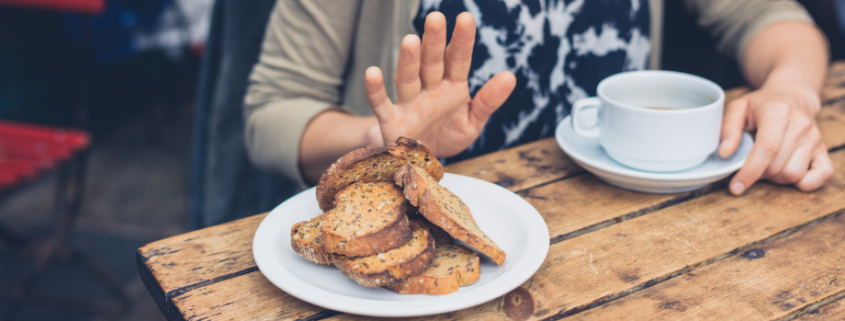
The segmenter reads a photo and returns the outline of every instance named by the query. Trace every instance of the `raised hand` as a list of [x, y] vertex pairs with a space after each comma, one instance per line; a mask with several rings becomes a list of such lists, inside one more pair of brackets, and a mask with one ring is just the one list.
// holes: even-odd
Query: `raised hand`
[[397, 91], [397, 102], [392, 102], [386, 94], [381, 69], [371, 66], [366, 72], [366, 90], [369, 101], [378, 120], [378, 126], [371, 128], [371, 135], [381, 135], [385, 144], [393, 143], [400, 135], [420, 140], [429, 147], [436, 157], [454, 156], [466, 149], [478, 137], [491, 114], [503, 104], [514, 88], [516, 81], [515, 77], [510, 71], [504, 71], [493, 77], [471, 99], [467, 79], [470, 68], [476, 28], [473, 17], [467, 12], [458, 15], [451, 43], [446, 44], [446, 19], [440, 12], [433, 12], [427, 16], [422, 42], [416, 35], [408, 35], [402, 41], [397, 69], [394, 79]]

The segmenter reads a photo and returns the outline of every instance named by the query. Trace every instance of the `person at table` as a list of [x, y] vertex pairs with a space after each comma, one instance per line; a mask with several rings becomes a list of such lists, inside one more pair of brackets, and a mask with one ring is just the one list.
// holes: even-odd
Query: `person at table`
[[[575, 100], [594, 95], [598, 81], [615, 73], [655, 66], [660, 52], [660, 19], [650, 17], [662, 4], [659, 0], [603, 1], [562, 1], [512, 0], [508, 1], [454, 0], [394, 1], [390, 0], [322, 1], [278, 1], [268, 24], [260, 60], [253, 69], [245, 102], [246, 142], [250, 157], [258, 166], [294, 179], [302, 185], [313, 184], [333, 161], [351, 150], [367, 145], [391, 144], [399, 135], [419, 139], [448, 163], [552, 136], [557, 123], [566, 116]], [[780, 184], [793, 184], [803, 192], [818, 189], [832, 177], [833, 169], [814, 116], [820, 111], [820, 94], [827, 67], [826, 41], [799, 3], [780, 0], [684, 0], [689, 9], [698, 15], [699, 24], [717, 38], [720, 53], [737, 58], [747, 80], [756, 89], [726, 106], [719, 154], [725, 157], [737, 150], [743, 130], [756, 130], [756, 142], [746, 162], [730, 182], [730, 192], [739, 195], [761, 178]], [[394, 76], [394, 82], [384, 82], [385, 74]]]

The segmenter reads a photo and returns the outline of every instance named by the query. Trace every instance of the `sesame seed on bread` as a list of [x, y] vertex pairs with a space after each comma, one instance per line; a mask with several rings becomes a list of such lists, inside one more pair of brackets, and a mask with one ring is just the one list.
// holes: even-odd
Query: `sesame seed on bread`
[[403, 187], [403, 192], [412, 205], [417, 207], [419, 212], [428, 220], [435, 225], [439, 226], [454, 238], [462, 241], [493, 259], [500, 266], [504, 263], [506, 255], [504, 251], [489, 238], [477, 225], [469, 209], [461, 199], [442, 186], [424, 170], [416, 166], [406, 164], [395, 175], [396, 184]]
[[291, 245], [294, 251], [299, 254], [304, 258], [318, 264], [332, 264], [331, 255], [324, 250], [321, 241], [321, 236], [320, 227], [324, 214], [320, 214], [310, 220], [301, 222], [294, 224], [291, 230]]
[[420, 221], [412, 221], [411, 225], [413, 237], [401, 247], [371, 256], [351, 258], [346, 256], [338, 255], [332, 256], [334, 263], [343, 274], [360, 284], [367, 287], [374, 287], [389, 286], [398, 282], [407, 277], [419, 274], [430, 265], [434, 257], [435, 243], [429, 232]]
[[340, 158], [327, 169], [319, 179], [316, 190], [316, 195], [320, 207], [324, 212], [334, 208], [337, 193], [348, 185], [357, 182], [392, 182], [394, 174], [402, 166], [409, 163], [421, 166], [433, 176], [438, 182], [443, 176], [443, 168], [437, 158], [433, 156], [428, 148], [417, 140], [401, 137], [392, 145], [384, 147], [369, 146], [358, 149], [346, 154]]
[[412, 236], [406, 213], [413, 210], [405, 199], [401, 190], [395, 184], [388, 182], [363, 183], [359, 182], [348, 186], [336, 195], [337, 206], [325, 214], [321, 224], [322, 245], [326, 252], [355, 257], [375, 255], [401, 246], [407, 242]]
[[453, 244], [451, 236], [440, 228], [427, 222], [426, 226], [435, 240], [434, 261], [419, 275], [407, 277], [399, 282], [394, 283], [388, 286], [391, 290], [401, 294], [416, 294], [443, 295], [457, 291], [459, 287], [475, 283], [480, 277], [480, 263], [479, 256], [471, 250], [461, 245]]

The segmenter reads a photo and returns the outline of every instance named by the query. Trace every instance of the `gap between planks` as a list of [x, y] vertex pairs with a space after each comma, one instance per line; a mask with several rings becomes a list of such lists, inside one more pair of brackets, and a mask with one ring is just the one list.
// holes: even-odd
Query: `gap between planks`
[[[807, 229], [834, 218], [841, 216], [845, 210], [840, 210], [801, 225], [796, 226], [767, 238], [756, 242], [751, 243], [720, 255], [710, 260], [706, 260], [696, 265], [692, 265], [663, 277], [653, 279], [639, 286], [630, 289], [618, 295], [601, 300], [589, 305], [583, 307], [570, 310], [564, 313], [547, 317], [543, 321], [554, 321], [577, 315], [582, 312], [587, 312], [594, 308], [605, 305], [611, 302], [617, 302], [631, 295], [673, 279], [710, 266], [730, 258], [734, 258], [738, 253], [743, 253], [790, 236], [797, 232]], [[824, 305], [833, 301], [832, 299], [829, 301], [825, 301]], [[795, 317], [784, 319], [789, 321]], [[823, 305], [819, 305], [814, 308], [822, 307]]]
[[845, 260], [843, 248], [833, 248], [831, 244], [842, 244], [845, 240], [845, 217], [836, 215], [782, 238], [761, 244], [717, 264], [713, 264], [643, 291], [639, 291], [625, 298], [613, 302], [599, 309], [592, 309], [573, 316], [569, 320], [625, 320], [632, 319], [665, 320], [689, 319], [693, 318], [721, 320], [728, 319], [754, 319], [762, 317], [768, 320], [792, 320], [842, 298], [845, 294], [845, 284], [841, 280], [845, 275]]
[[845, 320], [845, 293], [838, 295], [838, 299], [824, 306], [821, 306], [814, 309], [807, 309], [808, 312], [798, 317], [798, 321], [836, 320]]

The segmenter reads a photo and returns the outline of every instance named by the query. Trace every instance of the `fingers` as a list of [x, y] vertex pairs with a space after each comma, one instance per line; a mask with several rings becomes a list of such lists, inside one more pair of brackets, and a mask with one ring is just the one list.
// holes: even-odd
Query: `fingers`
[[749, 187], [760, 178], [780, 151], [785, 132], [787, 127], [789, 106], [781, 103], [772, 103], [762, 106], [765, 111], [759, 115], [759, 126], [756, 136], [755, 144], [749, 154], [744, 165], [737, 173], [732, 180], [730, 186], [730, 191], [735, 195], [741, 194]]
[[444, 52], [446, 45], [446, 20], [444, 15], [439, 12], [432, 12], [426, 17], [425, 26], [422, 42], [421, 67], [419, 73], [422, 83], [425, 88], [436, 88], [442, 82], [444, 71]]
[[748, 106], [748, 99], [744, 97], [735, 100], [728, 104], [723, 118], [721, 134], [721, 142], [718, 151], [719, 157], [726, 158], [732, 155], [740, 145], [746, 121], [746, 114]]
[[401, 104], [415, 100], [421, 91], [420, 74], [420, 39], [415, 35], [406, 35], [401, 44], [396, 73], [394, 77], [397, 93], [397, 104]]
[[783, 183], [790, 184], [796, 183], [804, 175], [797, 177], [793, 177], [794, 167], [791, 172], [786, 166], [796, 166], [795, 161], [799, 159], [804, 163], [797, 166], [802, 166], [805, 173], [816, 148], [821, 142], [821, 134], [817, 131], [811, 131], [814, 127], [813, 121], [799, 115], [790, 115], [788, 127], [784, 135], [784, 139], [777, 155], [763, 175], [764, 178], [779, 176], [783, 181]]
[[[777, 171], [772, 173], [768, 180], [780, 184], [796, 184], [806, 175], [809, 169], [811, 160], [814, 156], [814, 154], [817, 150], [817, 144], [805, 144], [800, 146], [792, 153], [788, 155], [789, 159]], [[770, 165], [769, 171], [772, 170]]]
[[456, 19], [456, 23], [452, 38], [446, 50], [445, 77], [455, 81], [466, 81], [470, 70], [472, 54], [474, 44], [476, 29], [474, 19], [470, 13], [464, 12], [459, 15]]
[[480, 89], [472, 100], [469, 112], [470, 123], [476, 127], [479, 132], [483, 128], [491, 114], [497, 110], [507, 99], [514, 88], [516, 84], [516, 77], [509, 71], [503, 71], [493, 77]]
[[804, 176], [796, 185], [797, 188], [802, 191], [807, 192], [815, 190], [819, 188], [829, 181], [833, 176], [834, 171], [832, 162], [826, 150], [822, 146], [821, 150], [813, 159], [808, 172]]
[[393, 105], [388, 96], [384, 85], [382, 73], [378, 67], [369, 67], [365, 73], [365, 89], [369, 102], [374, 113], [379, 120], [387, 120], [393, 111]]

